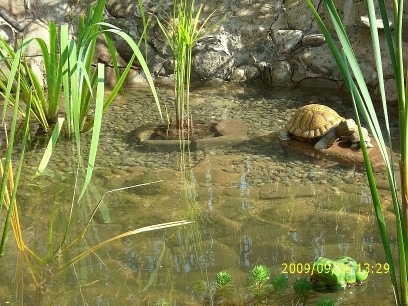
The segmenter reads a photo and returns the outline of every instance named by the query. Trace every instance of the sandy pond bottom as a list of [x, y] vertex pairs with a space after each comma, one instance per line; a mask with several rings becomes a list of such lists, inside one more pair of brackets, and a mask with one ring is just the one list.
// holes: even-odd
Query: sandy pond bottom
[[[231, 272], [235, 287], [224, 301], [226, 305], [249, 305], [253, 301], [249, 288], [249, 273], [255, 265], [264, 264], [270, 268], [272, 276], [286, 271], [290, 287], [278, 294], [272, 294], [262, 302], [266, 305], [312, 305], [321, 298], [329, 297], [339, 305], [393, 305], [393, 296], [371, 200], [364, 173], [355, 168], [345, 168], [335, 163], [293, 153], [276, 139], [276, 132], [300, 105], [315, 102], [327, 104], [343, 115], [351, 112], [351, 105], [341, 97], [325, 94], [295, 92], [283, 93], [256, 87], [229, 87], [223, 84], [216, 89], [196, 88], [192, 95], [193, 115], [205, 120], [217, 120], [221, 118], [237, 118], [246, 122], [249, 128], [249, 141], [234, 147], [191, 152], [187, 160], [192, 166], [188, 172], [190, 179], [186, 181], [180, 169], [181, 154], [177, 152], [162, 152], [136, 144], [133, 131], [143, 124], [158, 122], [158, 113], [147, 90], [134, 89], [110, 108], [105, 116], [98, 158], [92, 183], [84, 199], [72, 209], [73, 218], [67, 241], [74, 240], [87, 223], [100, 199], [108, 190], [156, 181], [161, 182], [106, 194], [83, 239], [65, 251], [46, 267], [32, 264], [33, 278], [27, 265], [17, 253], [12, 238], [0, 265], [0, 303], [16, 304], [22, 297], [25, 305], [83, 305], [215, 305], [211, 293], [216, 273], [222, 270]], [[43, 145], [33, 143], [19, 197], [19, 205], [24, 238], [27, 246], [42, 257], [47, 253], [48, 235], [52, 225], [53, 237], [52, 250], [56, 249], [62, 239], [67, 217], [70, 213], [76, 162], [68, 156], [73, 152], [72, 142], [63, 140], [44, 176], [35, 179], [31, 178]], [[369, 280], [363, 285], [332, 293], [312, 292], [305, 296], [296, 295], [291, 287], [297, 278], [310, 278], [305, 271], [305, 266], [319, 256], [334, 257], [347, 255], [370, 267]], [[64, 270], [60, 268], [71, 259], [100, 242], [122, 233], [150, 225], [178, 220], [195, 220], [194, 224], [176, 228], [147, 232], [113, 241]], [[162, 88], [159, 92], [163, 103], [170, 107], [171, 89]], [[385, 207], [389, 206], [389, 193], [384, 189], [381, 194]], [[392, 222], [393, 214], [387, 210], [386, 219]]]

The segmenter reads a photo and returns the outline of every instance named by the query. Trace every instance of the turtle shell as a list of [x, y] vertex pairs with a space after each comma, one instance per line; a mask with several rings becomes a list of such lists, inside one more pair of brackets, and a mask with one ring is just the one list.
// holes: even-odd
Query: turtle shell
[[338, 113], [329, 107], [319, 104], [310, 104], [300, 108], [289, 121], [285, 127], [287, 131], [291, 134], [296, 138], [307, 140], [321, 137], [333, 128], [337, 126], [340, 122], [344, 120]]

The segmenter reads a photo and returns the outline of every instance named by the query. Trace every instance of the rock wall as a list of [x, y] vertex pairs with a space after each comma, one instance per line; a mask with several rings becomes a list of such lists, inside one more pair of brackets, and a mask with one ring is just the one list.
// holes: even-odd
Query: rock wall
[[[193, 70], [195, 78], [206, 80], [217, 78], [234, 82], [245, 82], [261, 79], [272, 86], [292, 87], [292, 86], [340, 88], [344, 85], [338, 69], [309, 9], [304, 1], [292, 0], [210, 0], [204, 1], [196, 0], [197, 5], [203, 4], [203, 19], [215, 10], [213, 22], [223, 21], [199, 41], [195, 49], [193, 59]], [[53, 20], [58, 23], [72, 22], [78, 14], [84, 13], [87, 6], [94, 1], [54, 0], [0, 0], [0, 35], [13, 44], [19, 37], [36, 36], [47, 38], [47, 22]], [[369, 28], [365, 19], [366, 11], [363, 1], [343, 0], [335, 0], [336, 4], [346, 27], [367, 81], [373, 93], [377, 93], [377, 81], [369, 36]], [[170, 50], [157, 23], [156, 16], [166, 19], [172, 15], [172, 1], [143, 0], [144, 9], [150, 20], [147, 44], [142, 46], [143, 50], [147, 50], [147, 59], [152, 73], [157, 77], [166, 78], [172, 74], [172, 58]], [[120, 27], [135, 39], [140, 39], [142, 28], [142, 21], [136, 0], [107, 0], [106, 9], [106, 20]], [[384, 71], [390, 99], [396, 99], [389, 59], [385, 54], [384, 63]], [[117, 51], [125, 62], [130, 58], [131, 52], [124, 42], [115, 40]], [[109, 64], [109, 58], [103, 45], [99, 45], [98, 59]], [[314, 4], [323, 15], [323, 19], [328, 20], [323, 2], [319, 0], [314, 0]], [[28, 56], [36, 57], [40, 50], [34, 46], [28, 52]], [[133, 81], [140, 81], [144, 75], [134, 77]]]

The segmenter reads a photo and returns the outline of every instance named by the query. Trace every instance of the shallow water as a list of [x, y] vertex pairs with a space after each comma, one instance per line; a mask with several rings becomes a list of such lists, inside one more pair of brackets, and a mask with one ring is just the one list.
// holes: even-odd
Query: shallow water
[[[292, 152], [276, 139], [276, 133], [299, 106], [314, 102], [323, 103], [334, 108], [344, 116], [352, 113], [351, 105], [343, 98], [332, 94], [295, 91], [281, 92], [256, 86], [233, 87], [224, 85], [194, 88], [191, 100], [193, 118], [214, 121], [224, 118], [240, 118], [248, 124], [250, 140], [237, 146], [191, 152], [189, 180], [185, 180], [180, 168], [180, 152], [159, 152], [154, 148], [142, 146], [135, 141], [134, 131], [142, 125], [159, 122], [159, 116], [148, 90], [144, 88], [126, 90], [126, 98], [116, 101], [105, 115], [94, 177], [88, 192], [80, 203], [71, 208], [77, 163], [70, 155], [75, 153], [72, 141], [61, 142], [44, 176], [32, 179], [44, 143], [36, 138], [27, 154], [26, 173], [20, 189], [19, 210], [26, 245], [41, 256], [47, 253], [49, 230], [53, 231], [52, 250], [56, 249], [63, 237], [67, 216], [72, 212], [73, 220], [66, 242], [75, 239], [87, 223], [99, 201], [104, 196], [103, 200], [82, 240], [63, 252], [55, 261], [43, 267], [33, 262], [31, 268], [39, 285], [30, 277], [29, 268], [19, 258], [12, 238], [1, 264], [0, 302], [14, 304], [23, 297], [25, 305], [37, 304], [154, 305], [163, 300], [170, 305], [209, 305], [217, 303], [211, 293], [216, 273], [224, 269], [232, 274], [235, 289], [223, 302], [230, 305], [255, 304], [249, 289], [249, 273], [255, 265], [263, 264], [271, 268], [272, 276], [287, 271], [289, 288], [262, 301], [267, 305], [313, 304], [321, 298], [330, 297], [339, 305], [393, 305], [389, 276], [384, 267], [385, 260], [364, 172], [355, 167], [349, 169], [329, 160], [316, 160], [312, 157]], [[310, 278], [303, 270], [318, 256], [334, 257], [347, 255], [373, 267], [366, 284], [335, 293], [310, 292], [306, 297], [295, 294], [291, 287], [298, 278]], [[178, 220], [194, 220], [195, 224], [130, 236], [107, 244], [65, 270], [58, 269], [75, 256], [110, 237], [145, 226]], [[161, 99], [171, 109], [171, 88], [159, 89]], [[105, 194], [109, 190], [155, 181], [161, 182]], [[386, 190], [381, 190], [384, 205], [389, 205], [389, 196]], [[386, 218], [392, 221], [392, 215], [387, 209]]]

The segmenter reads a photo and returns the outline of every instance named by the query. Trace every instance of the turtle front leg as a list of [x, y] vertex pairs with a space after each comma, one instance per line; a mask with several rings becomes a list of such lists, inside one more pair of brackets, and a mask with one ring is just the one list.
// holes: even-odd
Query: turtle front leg
[[280, 130], [278, 134], [278, 138], [281, 140], [286, 141], [292, 139], [291, 135], [290, 134], [287, 130], [283, 128], [283, 129]]
[[323, 136], [320, 139], [315, 145], [314, 148], [319, 151], [321, 151], [331, 146], [335, 141], [337, 137], [336, 129], [332, 129]]

